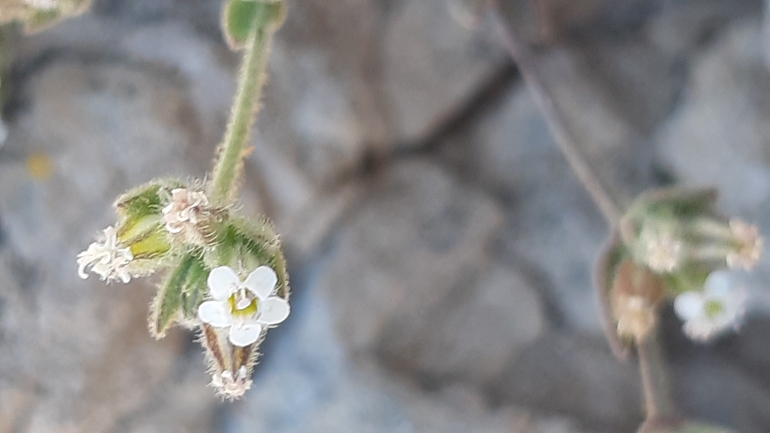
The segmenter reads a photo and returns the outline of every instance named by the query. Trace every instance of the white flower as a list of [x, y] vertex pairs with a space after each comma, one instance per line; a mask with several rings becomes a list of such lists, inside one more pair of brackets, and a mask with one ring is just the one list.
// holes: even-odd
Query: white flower
[[171, 203], [162, 209], [163, 221], [168, 232], [174, 234], [179, 233], [188, 228], [195, 230], [202, 212], [209, 203], [207, 197], [201, 192], [193, 191], [183, 188], [172, 189], [172, 199]]
[[678, 267], [681, 263], [684, 255], [684, 246], [682, 241], [675, 234], [672, 229], [645, 227], [639, 237], [643, 240], [643, 253], [646, 263], [653, 272], [663, 273], [672, 271]]
[[757, 227], [736, 219], [729, 221], [729, 227], [734, 240], [738, 244], [738, 248], [727, 255], [726, 260], [728, 267], [732, 269], [741, 268], [749, 270], [754, 266], [759, 259], [761, 255], [763, 247], [763, 240]]
[[109, 282], [113, 280], [120, 280], [124, 283], [130, 282], [131, 276], [126, 266], [133, 260], [133, 256], [129, 248], [118, 245], [116, 230], [111, 226], [104, 229], [102, 239], [90, 244], [87, 250], [82, 252], [77, 256], [78, 270], [78, 275], [85, 280], [88, 276], [87, 271], [89, 267], [91, 272], [98, 274], [102, 280]]
[[248, 376], [248, 371], [246, 366], [241, 366], [234, 377], [233, 373], [229, 370], [226, 370], [221, 373], [215, 373], [212, 378], [211, 385], [217, 388], [217, 394], [225, 398], [232, 400], [243, 396], [247, 390], [249, 390], [252, 384], [252, 380]]
[[250, 274], [245, 281], [241, 280], [234, 270], [225, 265], [211, 270], [207, 282], [213, 300], [204, 302], [198, 308], [198, 316], [201, 321], [215, 327], [229, 328], [229, 341], [236, 346], [244, 347], [256, 342], [264, 329], [282, 322], [288, 317], [290, 310], [289, 304], [285, 299], [273, 295], [277, 281], [277, 275], [270, 267], [264, 266], [259, 267]]
[[715, 271], [710, 274], [706, 280], [703, 292], [688, 291], [676, 297], [674, 304], [675, 313], [684, 321], [683, 329], [686, 335], [694, 340], [705, 341], [729, 329], [737, 329], [744, 314], [744, 305], [746, 294], [743, 288], [732, 284], [732, 277], [728, 271]]

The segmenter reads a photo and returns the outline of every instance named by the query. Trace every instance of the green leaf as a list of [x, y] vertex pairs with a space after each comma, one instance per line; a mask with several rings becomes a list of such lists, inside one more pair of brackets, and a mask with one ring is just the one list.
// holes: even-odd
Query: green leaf
[[224, 6], [222, 20], [222, 27], [227, 41], [232, 50], [238, 50], [243, 48], [251, 31], [255, 26], [259, 26], [261, 30], [265, 30], [272, 25], [278, 25], [283, 21], [285, 14], [285, 7], [283, 1], [237, 0], [228, 0]]
[[196, 259], [192, 253], [184, 256], [176, 268], [170, 273], [165, 282], [161, 285], [154, 302], [150, 322], [150, 330], [154, 337], [158, 339], [164, 337], [166, 332], [174, 323], [179, 317], [182, 307], [182, 294], [185, 288], [190, 272]]
[[206, 295], [208, 289], [207, 282], [209, 271], [205, 266], [201, 258], [195, 255], [188, 272], [186, 281], [182, 293], [182, 312], [184, 317], [191, 320], [197, 318], [197, 310], [199, 306], [203, 301]]

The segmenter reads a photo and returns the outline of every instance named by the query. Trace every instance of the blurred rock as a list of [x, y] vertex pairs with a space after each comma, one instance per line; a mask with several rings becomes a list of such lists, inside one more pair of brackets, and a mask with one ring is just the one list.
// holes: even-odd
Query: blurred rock
[[495, 264], [488, 254], [491, 238], [499, 227], [501, 219], [500, 211], [488, 198], [461, 185], [441, 168], [425, 160], [418, 159], [394, 165], [366, 197], [339, 235], [332, 262], [320, 277], [320, 288], [329, 297], [333, 310], [335, 324], [343, 340], [353, 353], [365, 357], [377, 356], [380, 360], [403, 372], [436, 380], [451, 378], [479, 383], [492, 378], [499, 372], [509, 357], [517, 355], [521, 347], [538, 336], [545, 325], [538, 296], [515, 272]]
[[276, 331], [285, 333], [270, 348], [258, 369], [254, 386], [242, 403], [231, 406], [230, 422], [226, 423], [226, 432], [270, 431], [276, 433], [313, 433], [338, 432], [343, 433], [474, 432], [583, 433], [570, 419], [541, 413], [517, 406], [507, 405], [489, 410], [482, 394], [476, 389], [461, 384], [449, 385], [435, 392], [426, 392], [402, 376], [384, 372], [370, 363], [353, 362], [338, 343], [332, 315], [340, 313], [334, 305], [338, 302], [312, 287], [294, 297], [293, 318], [289, 328], [280, 328]]
[[[61, 55], [30, 69], [16, 90], [23, 107], [13, 117], [8, 146], [3, 149], [0, 177], [0, 210], [5, 238], [0, 260], [5, 264], [0, 291], [3, 307], [0, 347], [3, 399], [32, 394], [12, 426], [30, 432], [69, 431], [107, 431], [120, 427], [137, 432], [146, 419], [153, 419], [156, 431], [209, 431], [214, 399], [205, 387], [206, 377], [199, 359], [194, 368], [177, 371], [188, 336], [180, 332], [159, 343], [147, 335], [147, 308], [152, 296], [148, 281], [110, 288], [98, 281], [77, 279], [74, 255], [86, 247], [97, 230], [114, 220], [110, 203], [120, 191], [168, 172], [184, 176], [199, 155], [197, 141], [196, 113], [181, 82], [175, 76], [107, 56], [92, 58]], [[31, 171], [28, 157], [48, 158], [52, 167], [47, 177]]]
[[503, 95], [490, 112], [468, 131], [452, 139], [443, 153], [445, 157], [469, 182], [477, 182], [493, 191], [503, 199], [506, 223], [496, 243], [496, 253], [512, 267], [517, 269], [537, 284], [540, 295], [549, 300], [549, 321], [572, 327], [599, 332], [600, 324], [596, 310], [591, 271], [594, 259], [606, 232], [606, 228], [592, 202], [572, 173], [566, 161], [551, 137], [547, 125], [525, 87], [517, 84]]
[[656, 144], [660, 159], [678, 179], [688, 184], [714, 185], [722, 190], [721, 202], [728, 213], [746, 213], [765, 202], [770, 195], [770, 170], [766, 143], [770, 133], [770, 124], [766, 121], [770, 115], [770, 99], [764, 96], [770, 92], [770, 74], [764, 64], [760, 20], [753, 19], [738, 22], [727, 28], [711, 49], [694, 59], [689, 88], [677, 110], [656, 135]]
[[547, 335], [528, 347], [520, 358], [513, 359], [499, 379], [491, 385], [491, 393], [497, 401], [512, 402], [568, 414], [603, 431], [633, 431], [643, 421], [641, 391], [635, 365], [631, 363], [620, 363], [612, 354], [604, 338], [598, 335], [590, 336], [555, 332]]

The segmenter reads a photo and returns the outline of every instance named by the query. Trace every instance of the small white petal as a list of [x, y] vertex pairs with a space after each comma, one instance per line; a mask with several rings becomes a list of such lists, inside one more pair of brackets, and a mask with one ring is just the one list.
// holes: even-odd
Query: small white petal
[[704, 298], [702, 294], [695, 292], [686, 292], [677, 296], [674, 302], [674, 309], [678, 317], [684, 321], [690, 321], [703, 313]]
[[211, 271], [208, 277], [207, 282], [211, 295], [215, 300], [222, 301], [226, 300], [231, 294], [235, 292], [241, 283], [240, 279], [232, 268], [225, 266], [215, 268]]
[[239, 326], [231, 326], [229, 333], [229, 339], [232, 344], [236, 346], [243, 347], [247, 346], [257, 341], [262, 331], [262, 326], [257, 323], [249, 323]]
[[729, 294], [732, 289], [735, 285], [734, 276], [732, 272], [728, 271], [714, 271], [709, 274], [704, 284], [704, 293], [713, 297], [723, 297]]
[[278, 280], [275, 272], [272, 268], [265, 266], [260, 266], [251, 273], [245, 281], [244, 286], [254, 293], [259, 299], [264, 300], [268, 298], [272, 293]]
[[267, 325], [274, 325], [283, 322], [288, 316], [290, 312], [290, 307], [287, 301], [278, 297], [271, 297], [260, 302], [259, 307], [259, 311], [260, 315], [258, 321]]
[[200, 320], [215, 327], [226, 327], [231, 325], [232, 319], [229, 308], [226, 302], [214, 301], [205, 301], [199, 307], [198, 312], [198, 316]]

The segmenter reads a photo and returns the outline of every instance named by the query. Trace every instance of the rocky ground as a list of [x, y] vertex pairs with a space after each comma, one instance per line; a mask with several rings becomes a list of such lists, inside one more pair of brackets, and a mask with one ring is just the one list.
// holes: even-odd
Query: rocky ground
[[[574, 177], [487, 19], [471, 29], [458, 24], [444, 0], [294, 0], [271, 56], [270, 75], [244, 185], [244, 210], [269, 214], [283, 235], [293, 282], [293, 312], [287, 323], [269, 334], [251, 393], [231, 405], [214, 398], [194, 336], [179, 330], [158, 342], [147, 334], [146, 317], [153, 281], [110, 286], [76, 277], [75, 255], [113, 218], [111, 202], [122, 190], [160, 175], [202, 176], [225, 126], [239, 57], [227, 50], [218, 28], [220, 3], [207, 0], [99, 0], [88, 14], [33, 36], [9, 38], [10, 73], [3, 82], [8, 139], [0, 149], [0, 432], [468, 432], [633, 432], [643, 417], [637, 367], [615, 360], [604, 340], [592, 285], [592, 266], [608, 230], [599, 212]], [[602, 0], [521, 2], [504, 3], [516, 30], [537, 49], [541, 74], [571, 132], [603, 179], [628, 197], [648, 187], [675, 182], [720, 186], [722, 210], [756, 222], [770, 234], [770, 76], [760, 0]], [[677, 402], [688, 416], [721, 423], [743, 432], [766, 433], [770, 421], [770, 258], [745, 280], [752, 292], [751, 313], [741, 332], [705, 346], [686, 341], [670, 311], [666, 312], [664, 334]]]

